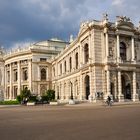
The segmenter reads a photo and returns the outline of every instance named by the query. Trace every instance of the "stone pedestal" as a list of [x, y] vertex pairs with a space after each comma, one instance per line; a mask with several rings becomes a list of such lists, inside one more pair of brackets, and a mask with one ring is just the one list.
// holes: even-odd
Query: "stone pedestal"
[[91, 95], [90, 94], [88, 98], [90, 102], [93, 102], [93, 96]]
[[69, 103], [70, 105], [74, 105], [75, 103], [75, 101], [71, 99], [70, 98]]
[[124, 102], [124, 95], [120, 94], [122, 95], [118, 95], [118, 101], [120, 102]]
[[132, 99], [134, 102], [139, 101], [139, 99], [138, 94], [134, 94], [132, 98]]

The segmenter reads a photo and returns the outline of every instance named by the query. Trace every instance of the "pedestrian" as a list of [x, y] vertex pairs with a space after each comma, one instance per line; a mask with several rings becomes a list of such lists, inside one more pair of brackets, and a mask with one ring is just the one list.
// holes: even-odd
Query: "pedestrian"
[[109, 95], [107, 98], [107, 102], [108, 106], [111, 106], [111, 97]]

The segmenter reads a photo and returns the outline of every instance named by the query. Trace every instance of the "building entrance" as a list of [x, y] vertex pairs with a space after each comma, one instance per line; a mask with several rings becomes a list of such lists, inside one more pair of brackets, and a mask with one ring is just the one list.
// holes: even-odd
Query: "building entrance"
[[131, 85], [129, 80], [126, 76], [122, 76], [122, 92], [124, 96], [124, 99], [131, 99]]
[[86, 100], [88, 100], [90, 93], [90, 84], [89, 77], [88, 74], [85, 78], [85, 90], [86, 96]]

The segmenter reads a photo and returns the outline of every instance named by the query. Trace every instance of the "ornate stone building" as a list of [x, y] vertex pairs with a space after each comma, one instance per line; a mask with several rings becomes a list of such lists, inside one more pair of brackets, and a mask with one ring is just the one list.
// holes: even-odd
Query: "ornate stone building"
[[16, 96], [20, 94], [20, 91], [26, 87], [31, 90], [32, 94], [43, 94], [46, 90], [51, 88], [51, 64], [49, 60], [51, 58], [55, 56], [59, 53], [64, 49], [68, 43], [55, 39], [51, 39], [53, 40], [49, 40], [36, 43], [23, 49], [19, 48], [12, 51], [4, 55], [4, 73], [5, 85], [3, 90], [5, 94], [4, 95], [5, 100], [12, 100], [16, 99]]
[[3, 53], [3, 49], [1, 46], [0, 51], [0, 101], [4, 99], [4, 66]]
[[81, 24], [79, 32], [77, 37], [72, 41], [72, 36], [70, 44], [63, 42], [59, 40], [50, 40], [34, 44], [23, 50], [19, 49], [14, 52], [10, 52], [9, 54], [5, 54], [1, 57], [0, 62], [0, 78], [1, 86], [0, 84], [1, 93], [4, 93], [4, 98], [7, 100], [15, 99], [16, 97], [24, 87], [28, 87], [33, 94], [43, 94], [47, 89], [51, 88], [55, 90], [56, 98], [63, 102], [68, 102], [69, 99], [73, 99], [83, 101], [95, 101], [99, 99], [106, 99], [109, 94], [113, 99], [117, 101], [122, 101], [127, 100], [138, 101], [140, 97], [140, 27], [135, 27], [128, 17], [118, 16], [116, 22], [114, 23], [108, 21], [108, 16], [104, 15], [103, 19], [100, 21], [96, 21], [96, 20], [84, 22]]
[[79, 33], [76, 39], [63, 51], [52, 61], [52, 85], [56, 92], [56, 97], [62, 101], [68, 101], [68, 99], [85, 100], [95, 101], [99, 99], [106, 99], [109, 94], [113, 99], [117, 101], [131, 100], [135, 101], [139, 100], [140, 90], [140, 28], [138, 27], [136, 28], [129, 18], [121, 16], [120, 18], [118, 15], [116, 23], [112, 23], [108, 21], [108, 16], [104, 14], [103, 21], [98, 21], [94, 20], [85, 22], [81, 24]]

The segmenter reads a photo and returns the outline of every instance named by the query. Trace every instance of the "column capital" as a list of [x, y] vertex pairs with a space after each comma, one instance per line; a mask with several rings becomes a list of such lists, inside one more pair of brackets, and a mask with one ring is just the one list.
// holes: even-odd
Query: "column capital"
[[108, 28], [106, 26], [104, 29], [104, 33], [107, 34], [108, 34]]

